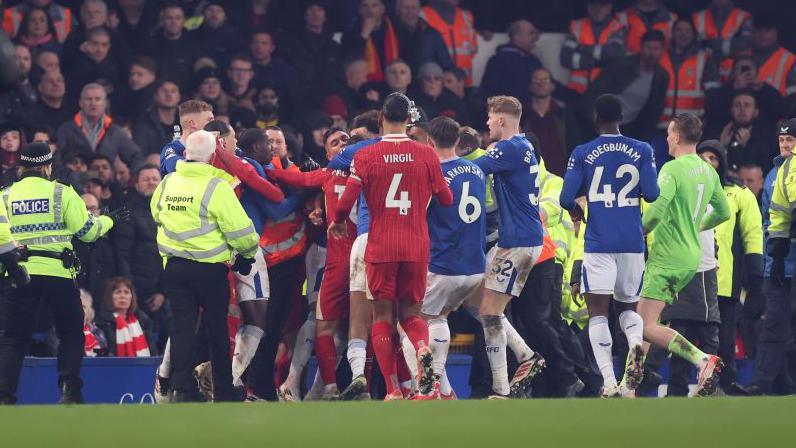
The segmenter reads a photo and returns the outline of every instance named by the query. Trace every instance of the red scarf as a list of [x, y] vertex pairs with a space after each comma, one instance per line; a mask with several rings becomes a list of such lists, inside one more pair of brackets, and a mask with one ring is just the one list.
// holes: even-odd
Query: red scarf
[[85, 356], [90, 357], [97, 357], [95, 350], [99, 348], [99, 344], [91, 329], [89, 325], [84, 325], [83, 334], [84, 332], [84, 348]]
[[20, 36], [19, 39], [21, 44], [31, 49], [48, 43], [54, 39], [52, 33], [48, 33], [43, 36], [36, 37], [32, 36]]
[[146, 357], [150, 356], [147, 340], [139, 323], [134, 314], [121, 315], [114, 312], [116, 323], [116, 343], [117, 347], [116, 354], [117, 357]]
[[[384, 76], [379, 57], [372, 35], [366, 39], [365, 53], [365, 57], [368, 67], [367, 81], [382, 81]], [[383, 24], [385, 28], [384, 43], [385, 66], [399, 57], [398, 41], [393, 27], [389, 19], [386, 16], [383, 20]]]

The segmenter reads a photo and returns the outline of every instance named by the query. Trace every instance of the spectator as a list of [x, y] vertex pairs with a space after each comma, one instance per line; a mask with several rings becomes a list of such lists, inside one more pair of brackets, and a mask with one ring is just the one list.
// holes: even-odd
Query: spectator
[[111, 46], [110, 33], [105, 27], [97, 27], [87, 31], [87, 40], [80, 45], [81, 55], [68, 71], [66, 75], [68, 90], [73, 96], [83, 86], [89, 83], [105, 80], [112, 86], [118, 86], [122, 76], [122, 65], [118, 64], [109, 57]]
[[358, 0], [358, 20], [350, 30], [343, 34], [341, 43], [343, 50], [348, 57], [363, 58], [367, 64], [367, 81], [384, 81], [384, 69], [392, 61], [400, 56], [399, 42], [391, 20], [385, 14], [385, 5], [383, 0]]
[[387, 66], [385, 73], [385, 77], [388, 93], [398, 92], [406, 95], [412, 80], [412, 71], [409, 65], [401, 59], [396, 59]]
[[0, 117], [6, 117], [13, 112], [31, 105], [36, 102], [37, 97], [35, 87], [30, 80], [30, 73], [32, 69], [32, 60], [30, 50], [23, 45], [17, 44], [14, 48], [19, 74], [19, 81], [14, 88], [0, 90]]
[[46, 72], [50, 71], [54, 71], [61, 72], [61, 68], [59, 55], [55, 52], [47, 50], [43, 50], [38, 52], [35, 57], [35, 65], [37, 66]]
[[464, 116], [465, 112], [464, 103], [451, 92], [444, 87], [442, 70], [435, 62], [427, 62], [421, 66], [419, 72], [420, 92], [415, 95], [415, 103], [424, 110], [428, 117], [446, 116], [457, 121], [466, 121]]
[[600, 68], [606, 65], [612, 60], [620, 58], [625, 55], [625, 28], [613, 14], [613, 2], [609, 0], [588, 0], [587, 5], [587, 17], [571, 21], [569, 27], [569, 32], [561, 48], [560, 59], [562, 66], [571, 70], [567, 87], [581, 94], [585, 92], [591, 83], [599, 74]]
[[773, 138], [777, 135], [775, 125], [771, 122], [760, 116], [755, 96], [747, 91], [740, 91], [734, 96], [731, 108], [731, 120], [724, 124], [705, 131], [705, 138], [717, 138], [728, 150], [727, 156], [730, 170], [737, 171], [740, 166], [746, 164], [756, 164], [767, 172], [772, 166], [772, 160], [778, 154], [777, 141]]
[[327, 11], [324, 1], [307, 1], [304, 12], [304, 25], [300, 30], [287, 34], [284, 48], [286, 57], [295, 68], [299, 77], [299, 83], [308, 95], [321, 98], [323, 92], [328, 91], [332, 86], [344, 84], [344, 77], [342, 67], [342, 52], [340, 46], [332, 37], [332, 30], [327, 23]]
[[737, 8], [732, 0], [712, 0], [708, 8], [695, 12], [692, 17], [700, 42], [712, 51], [715, 58], [719, 61], [719, 68], [721, 79], [725, 80], [729, 77], [732, 70], [734, 56], [749, 48], [751, 44], [752, 26], [752, 18], [749, 12]]
[[55, 129], [73, 116], [74, 112], [72, 108], [67, 106], [65, 99], [66, 90], [64, 77], [57, 71], [48, 71], [42, 75], [37, 86], [38, 98], [36, 102], [19, 110], [12, 115], [21, 124], [27, 129], [31, 129], [36, 126], [46, 125]]
[[774, 122], [787, 113], [787, 103], [778, 90], [758, 77], [758, 68], [754, 59], [750, 56], [742, 56], [735, 59], [730, 79], [717, 89], [707, 92], [705, 110], [705, 117], [708, 121], [707, 126], [726, 123], [731, 118], [730, 114], [732, 101], [736, 93], [742, 91], [748, 91], [754, 95], [761, 114], [768, 120]]
[[531, 73], [542, 65], [538, 58], [531, 53], [539, 37], [539, 33], [534, 24], [526, 20], [517, 20], [510, 25], [508, 32], [510, 41], [506, 44], [499, 46], [495, 55], [491, 57], [487, 63], [480, 88], [486, 97], [501, 95], [508, 95], [519, 99], [523, 104], [527, 104], [529, 98], [528, 89], [528, 83], [531, 77]]
[[230, 24], [222, 2], [216, 1], [211, 1], [206, 3], [202, 14], [203, 20], [201, 25], [195, 30], [188, 35], [197, 42], [203, 55], [208, 56], [220, 64], [225, 65], [229, 55], [242, 49], [244, 42], [241, 37], [241, 33]]
[[31, 8], [24, 16], [19, 32], [16, 38], [17, 42], [27, 47], [31, 52], [44, 51], [53, 51], [60, 54], [61, 49], [61, 45], [57, 38], [54, 25], [46, 11], [40, 8]]
[[441, 35], [454, 64], [467, 72], [467, 85], [471, 86], [473, 82], [473, 60], [477, 52], [477, 37], [472, 12], [463, 10], [458, 6], [461, 0], [431, 0], [428, 5], [422, 8], [420, 17], [424, 20]]
[[332, 126], [345, 130], [348, 128], [347, 122], [348, 114], [348, 110], [342, 98], [338, 95], [330, 95], [324, 99], [321, 106], [321, 110], [329, 116], [332, 121]]
[[752, 42], [752, 54], [758, 66], [758, 78], [776, 88], [783, 96], [788, 97], [796, 93], [796, 56], [780, 45], [778, 31], [771, 17], [764, 16], [756, 18]]
[[658, 124], [658, 129], [666, 129], [672, 119], [677, 113], [686, 112], [702, 117], [705, 105], [705, 92], [719, 87], [719, 80], [718, 69], [708, 51], [701, 49], [697, 42], [697, 35], [693, 24], [690, 20], [678, 19], [674, 24], [672, 42], [669, 51], [665, 52], [659, 63], [667, 72], [669, 79], [663, 112], [659, 119]]
[[96, 155], [91, 160], [88, 167], [90, 171], [96, 172], [97, 176], [104, 184], [109, 185], [115, 184], [115, 175], [112, 161], [107, 156], [101, 155]]
[[[80, 269], [77, 275], [77, 281], [79, 286], [89, 291], [93, 297], [102, 297], [103, 288], [107, 279], [117, 275], [117, 269], [114, 246], [111, 238], [105, 236], [92, 243], [85, 243], [76, 238], [71, 239], [74, 249], [80, 261]], [[81, 196], [90, 214], [96, 217], [101, 214], [101, 207], [97, 197], [91, 193], [85, 193]]]
[[486, 100], [478, 89], [470, 88], [466, 87], [466, 73], [457, 66], [444, 72], [443, 76], [444, 86], [449, 90], [457, 97], [464, 102], [465, 108], [465, 115], [468, 119], [461, 122], [467, 123], [484, 129], [486, 121]]
[[298, 75], [293, 67], [283, 60], [273, 56], [276, 47], [271, 33], [263, 31], [257, 31], [252, 35], [249, 47], [256, 79], [259, 84], [271, 86], [276, 90], [281, 100], [281, 106], [284, 117], [289, 117], [295, 105], [298, 94]]
[[122, 67], [126, 67], [131, 56], [131, 50], [126, 40], [116, 31], [110, 27], [110, 23], [107, 4], [102, 0], [87, 0], [80, 6], [80, 24], [75, 26], [64, 43], [63, 56], [63, 60], [69, 62], [77, 60], [80, 56], [81, 52], [80, 48], [82, 44], [88, 40], [88, 30], [100, 27], [105, 27], [109, 30], [111, 45], [110, 56], [116, 65]]
[[566, 167], [570, 149], [575, 147], [579, 141], [574, 132], [575, 125], [567, 118], [568, 114], [553, 100], [552, 95], [555, 87], [550, 73], [547, 69], [539, 68], [532, 73], [530, 84], [531, 99], [530, 104], [523, 115], [525, 120], [523, 129], [536, 135], [541, 144], [536, 149], [541, 155], [548, 171], [559, 176], [563, 177]]
[[115, 11], [118, 18], [118, 24], [116, 28], [125, 42], [129, 43], [132, 49], [134, 54], [144, 54], [149, 48], [149, 43], [146, 39], [142, 39], [142, 36], [150, 36], [154, 30], [158, 23], [158, 2], [147, 2], [144, 0], [118, 0], [118, 9]]
[[419, 0], [396, 0], [395, 7], [396, 21], [394, 25], [396, 34], [399, 44], [401, 58], [416, 70], [425, 62], [435, 62], [445, 70], [452, 69], [454, 65], [442, 36], [424, 20], [420, 18], [421, 6]]
[[30, 10], [37, 8], [44, 9], [47, 13], [49, 21], [54, 25], [55, 37], [58, 42], [63, 42], [71, 31], [73, 19], [71, 10], [61, 6], [50, 0], [24, 0], [17, 5], [4, 11], [3, 24], [3, 30], [11, 37], [16, 37], [23, 27], [23, 18], [27, 15]]
[[760, 203], [764, 180], [762, 168], [759, 166], [751, 164], [746, 164], [739, 167], [738, 172], [738, 176], [742, 183], [754, 193]]
[[229, 95], [236, 103], [238, 107], [244, 107], [254, 111], [254, 98], [256, 91], [253, 85], [254, 73], [252, 62], [248, 56], [242, 55], [236, 55], [231, 58], [226, 72], [229, 89]]
[[92, 295], [86, 289], [80, 288], [80, 296], [84, 317], [84, 327], [83, 331], [85, 340], [84, 345], [85, 357], [91, 357], [104, 356], [107, 352], [107, 341], [103, 331], [98, 328], [94, 322], [95, 314]]
[[273, 87], [267, 86], [259, 89], [255, 97], [256, 122], [256, 126], [262, 129], [272, 126], [278, 126], [281, 121], [280, 112], [280, 104], [279, 97], [276, 91]]
[[659, 0], [636, 0], [635, 5], [629, 7], [623, 11], [617, 13], [617, 17], [621, 24], [625, 26], [627, 30], [626, 37], [626, 52], [633, 54], [640, 52], [643, 42], [643, 37], [646, 32], [653, 30], [657, 30], [664, 34], [664, 46], [668, 46], [671, 36], [674, 23], [678, 18], [676, 14], [668, 10], [664, 4]]
[[115, 117], [124, 117], [132, 119], [138, 119], [143, 112], [151, 108], [154, 102], [154, 96], [156, 85], [157, 66], [155, 62], [152, 58], [145, 56], [137, 56], [132, 61], [130, 66], [128, 82], [126, 86], [118, 86], [112, 97], [111, 106]]
[[375, 108], [380, 104], [381, 96], [377, 89], [367, 82], [367, 63], [362, 59], [354, 59], [346, 63], [345, 67], [346, 85], [342, 92], [339, 92], [346, 102], [348, 110], [355, 115], [363, 111]]
[[126, 195], [128, 187], [130, 186], [131, 175], [129, 167], [118, 157], [114, 161], [113, 165], [114, 179], [115, 184], [122, 188], [122, 193]]
[[135, 173], [134, 186], [128, 193], [125, 203], [131, 214], [131, 220], [115, 229], [116, 257], [118, 262], [120, 275], [132, 279], [136, 289], [143, 299], [143, 310], [155, 323], [155, 328], [159, 334], [159, 339], [165, 341], [164, 333], [167, 320], [167, 311], [164, 307], [165, 301], [162, 286], [163, 267], [156, 242], [157, 228], [150, 211], [150, 201], [157, 186], [161, 180], [159, 165], [144, 165]]
[[113, 123], [111, 117], [106, 114], [107, 98], [104, 88], [97, 83], [88, 83], [81, 91], [79, 104], [80, 110], [73, 119], [62, 124], [57, 130], [57, 144], [60, 149], [69, 146], [80, 146], [89, 149], [91, 153], [105, 155], [112, 160], [118, 155], [130, 166], [135, 168], [141, 156], [140, 148], [125, 134], [121, 127]]
[[107, 281], [103, 297], [103, 310], [98, 318], [100, 327], [107, 337], [110, 356], [123, 357], [146, 357], [157, 354], [157, 346], [151, 338], [152, 332], [152, 321], [138, 309], [137, 297], [134, 286], [128, 278], [122, 277], [113, 277]]
[[162, 80], [156, 83], [154, 98], [154, 107], [137, 121], [133, 130], [133, 140], [142, 150], [144, 154], [159, 153], [163, 146], [173, 139], [175, 125], [178, 124], [177, 118], [177, 107], [181, 101], [180, 89], [175, 82], [168, 80]]
[[173, 79], [184, 92], [189, 85], [193, 66], [200, 55], [200, 49], [197, 42], [184, 30], [185, 18], [185, 13], [180, 5], [172, 3], [167, 3], [160, 9], [160, 29], [151, 41], [149, 53], [154, 57], [161, 72]]
[[[314, 111], [307, 114], [303, 121], [302, 134], [302, 149], [301, 153], [309, 157], [325, 166], [328, 162], [325, 156], [325, 151], [324, 136], [332, 125], [332, 121], [329, 116], [322, 112]], [[300, 165], [302, 160], [297, 157], [292, 157], [291, 160], [296, 161]]]
[[587, 91], [583, 100], [578, 107], [580, 130], [591, 129], [591, 108], [595, 99], [602, 94], [608, 93], [616, 95], [621, 99], [623, 120], [622, 125], [623, 133], [635, 138], [648, 140], [654, 136], [657, 120], [663, 110], [669, 78], [667, 72], [660, 66], [659, 62], [664, 52], [664, 34], [658, 30], [647, 32], [643, 37], [640, 53], [623, 58], [604, 68]]
[[21, 128], [11, 123], [4, 123], [0, 128], [0, 187], [4, 188], [9, 186], [19, 179], [19, 170], [17, 165], [19, 158], [19, 151], [25, 143], [24, 134]]

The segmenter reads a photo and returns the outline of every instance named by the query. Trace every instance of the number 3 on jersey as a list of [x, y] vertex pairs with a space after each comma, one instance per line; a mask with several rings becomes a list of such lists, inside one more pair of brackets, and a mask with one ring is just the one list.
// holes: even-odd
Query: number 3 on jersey
[[385, 201], [385, 208], [399, 208], [399, 215], [408, 215], [408, 209], [411, 208], [412, 203], [408, 196], [408, 191], [398, 191], [399, 186], [403, 175], [402, 173], [395, 173], [391, 181]]
[[[601, 186], [602, 177], [604, 170], [604, 166], [597, 166], [594, 171], [588, 194], [588, 202], [603, 202], [606, 208], [610, 208], [614, 206], [614, 200], [618, 201], [618, 207], [639, 206], [639, 198], [632, 198], [627, 197], [631, 192], [639, 183], [639, 173], [637, 167], [631, 164], [623, 164], [617, 170], [615, 175], [616, 179], [620, 179], [624, 178], [626, 174], [630, 174], [630, 179], [626, 185], [620, 190], [618, 196], [613, 193], [611, 184], [607, 183]], [[602, 192], [598, 191], [602, 188]]]

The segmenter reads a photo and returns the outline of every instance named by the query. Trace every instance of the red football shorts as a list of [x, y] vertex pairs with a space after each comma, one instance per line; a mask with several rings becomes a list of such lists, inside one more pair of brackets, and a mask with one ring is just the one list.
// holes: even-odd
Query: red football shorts
[[340, 320], [348, 316], [349, 302], [349, 262], [343, 261], [326, 265], [324, 270], [316, 308], [317, 320], [331, 321]]
[[366, 272], [368, 287], [374, 299], [403, 301], [413, 303], [418, 303], [422, 302], [425, 292], [427, 279], [428, 263], [424, 262], [386, 262], [384, 263], [366, 263]]

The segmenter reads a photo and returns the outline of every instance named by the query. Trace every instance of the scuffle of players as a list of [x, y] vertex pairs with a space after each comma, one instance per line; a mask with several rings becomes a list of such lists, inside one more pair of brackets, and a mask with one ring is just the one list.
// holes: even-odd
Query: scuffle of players
[[[594, 115], [599, 137], [573, 149], [564, 180], [546, 171], [533, 145], [520, 130], [521, 103], [513, 97], [499, 96], [488, 100], [489, 148], [466, 159], [456, 155], [462, 129], [452, 118], [438, 117], [427, 124], [429, 146], [411, 140], [406, 132], [419, 115], [410, 98], [396, 92], [386, 98], [378, 119], [379, 135], [365, 129], [349, 142], [341, 130], [330, 130], [326, 168], [305, 172], [273, 166], [265, 132], [245, 132], [238, 151], [227, 127], [207, 128], [219, 134], [220, 167], [242, 180], [240, 198], [253, 221], [279, 220], [302, 201], [315, 203], [308, 218], [322, 230], [307, 254], [307, 299], [311, 309], [292, 348], [289, 375], [276, 385], [281, 401], [300, 401], [299, 380], [314, 346], [319, 372], [306, 399], [347, 400], [370, 399], [372, 357], [376, 357], [386, 388], [385, 400], [457, 399], [444, 370], [452, 337], [447, 315], [462, 307], [482, 325], [494, 399], [525, 398], [538, 374], [546, 367], [559, 372], [559, 358], [534, 351], [504, 313], [511, 302], [534, 284], [527, 283], [534, 266], [553, 259], [558, 266], [555, 282], [560, 300], [562, 283], [565, 308], [582, 293], [588, 312], [588, 337], [602, 380], [602, 397], [633, 397], [644, 376], [646, 343], [658, 345], [698, 367], [697, 396], [714, 394], [722, 366], [720, 358], [704, 353], [675, 331], [658, 323], [661, 312], [694, 277], [702, 252], [699, 236], [729, 218], [728, 206], [716, 171], [695, 154], [702, 130], [698, 117], [686, 114], [674, 117], [668, 128], [668, 144], [674, 160], [664, 165], [658, 176], [651, 145], [620, 135], [621, 104], [615, 96], [603, 95], [595, 102]], [[250, 400], [258, 400], [245, 374], [264, 332], [268, 280], [260, 259], [251, 275], [234, 282], [245, 319], [238, 332], [233, 367], [235, 386], [245, 386]], [[613, 309], [629, 347], [621, 381], [615, 377], [609, 321]], [[169, 353], [158, 371], [156, 390], [159, 401], [168, 401]], [[337, 388], [337, 368], [344, 350], [352, 371], [352, 382], [342, 391]], [[212, 375], [207, 362], [196, 369], [199, 388], [212, 400]], [[487, 243], [487, 212], [497, 210], [497, 238]], [[563, 395], [575, 396], [585, 386], [573, 373]], [[262, 182], [271, 180], [291, 192], [283, 202]], [[205, 122], [213, 117], [199, 107], [180, 116]], [[557, 182], [560, 191], [542, 198], [541, 180]], [[180, 142], [164, 149], [164, 161], [180, 157]], [[510, 376], [507, 349], [511, 350], [519, 365]], [[201, 129], [203, 123], [184, 123], [183, 129]]]

